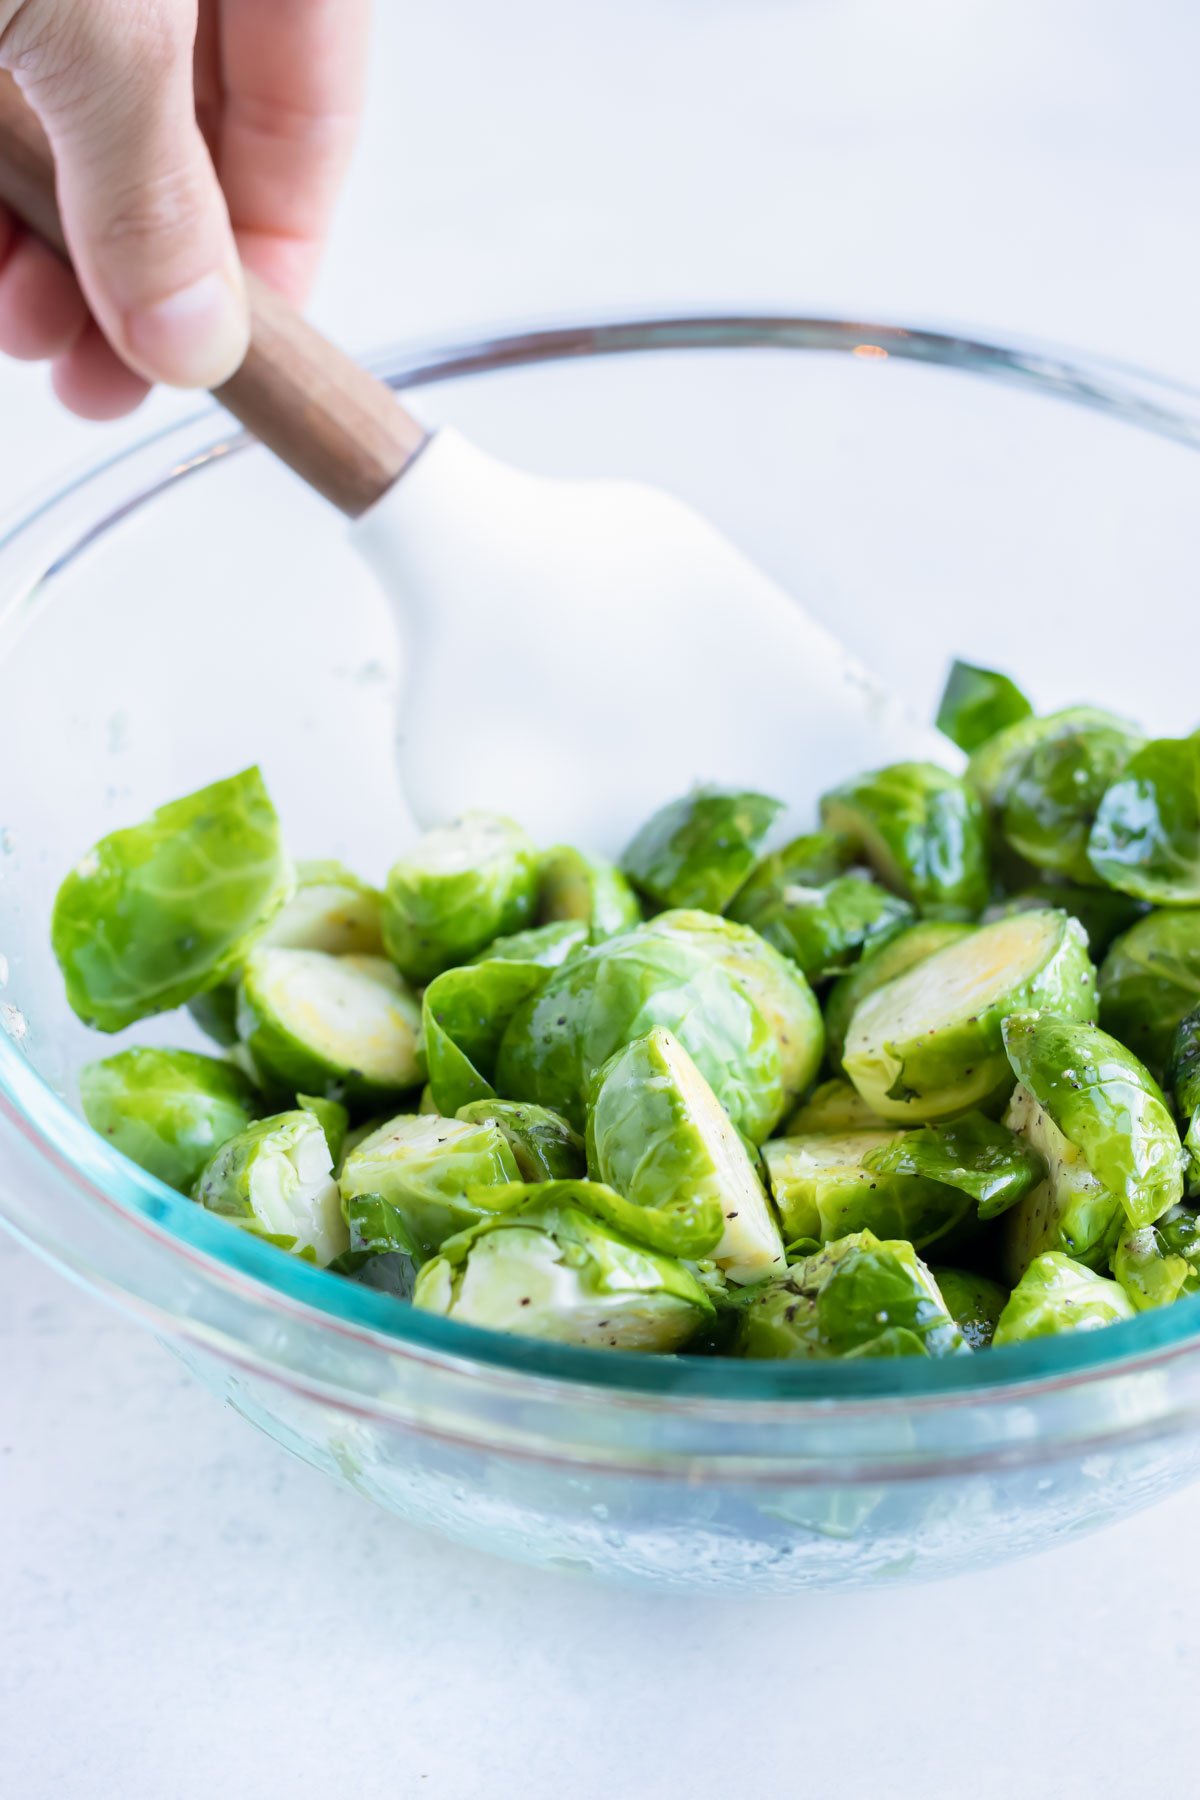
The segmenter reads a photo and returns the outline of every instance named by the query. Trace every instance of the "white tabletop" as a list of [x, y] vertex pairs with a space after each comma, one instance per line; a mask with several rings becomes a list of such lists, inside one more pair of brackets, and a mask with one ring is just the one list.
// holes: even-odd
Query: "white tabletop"
[[[513, 1568], [416, 1534], [335, 1488], [217, 1406], [154, 1341], [0, 1238], [0, 1786], [17, 1800], [199, 1800], [226, 1789], [248, 1796], [560, 1800], [687, 1793], [708, 1800], [767, 1781], [804, 1791], [915, 1800], [954, 1793], [1125, 1796], [1146, 1779], [1190, 1793], [1193, 1762], [1187, 1727], [1200, 1661], [1200, 1568], [1191, 1552], [1200, 1495], [1184, 1493], [1133, 1521], [1020, 1565], [932, 1587], [766, 1601], [696, 1601], [592, 1586]], [[369, 125], [316, 313], [348, 343], [364, 346], [521, 317], [735, 303], [951, 320], [1057, 338], [1198, 377], [1195, 82], [1200, 16], [1179, 0], [1137, 10], [1110, 0], [610, 0], [602, 9], [546, 0], [447, 0], [424, 8], [381, 0]], [[113, 442], [53, 411], [40, 372], [0, 368], [0, 490], [11, 500]], [[156, 399], [138, 430], [177, 403]]]

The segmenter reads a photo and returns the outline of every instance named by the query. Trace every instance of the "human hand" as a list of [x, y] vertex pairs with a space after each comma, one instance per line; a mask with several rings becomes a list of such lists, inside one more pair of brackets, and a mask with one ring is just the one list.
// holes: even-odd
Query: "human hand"
[[75, 273], [0, 207], [0, 354], [52, 362], [54, 387], [62, 402], [85, 418], [115, 418], [135, 408], [153, 381], [196, 388], [218, 386], [239, 366], [248, 344], [248, 317], [241, 262], [297, 302], [307, 293], [354, 139], [366, 65], [370, 0], [17, 0], [0, 0], [0, 67], [11, 70], [47, 130], [57, 161], [60, 209]]

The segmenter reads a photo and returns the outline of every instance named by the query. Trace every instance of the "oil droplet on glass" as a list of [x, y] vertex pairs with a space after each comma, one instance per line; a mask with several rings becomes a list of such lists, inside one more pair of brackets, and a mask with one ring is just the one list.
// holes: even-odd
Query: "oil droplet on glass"
[[24, 1015], [18, 1007], [11, 1003], [7, 1003], [0, 1007], [0, 1025], [13, 1040], [18, 1043], [27, 1035], [28, 1023]]

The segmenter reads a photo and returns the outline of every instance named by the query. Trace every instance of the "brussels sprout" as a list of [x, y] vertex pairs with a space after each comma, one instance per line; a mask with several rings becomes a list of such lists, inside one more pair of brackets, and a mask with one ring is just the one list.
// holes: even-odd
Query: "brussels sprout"
[[432, 1110], [450, 1118], [466, 1104], [495, 1097], [493, 1078], [498, 1051], [506, 1028], [521, 1004], [540, 992], [550, 979], [551, 971], [539, 964], [499, 960], [469, 965], [446, 971], [426, 988], [422, 1003], [422, 1030]]
[[908, 1170], [893, 1174], [881, 1173], [872, 1166], [873, 1156], [891, 1149], [904, 1135], [893, 1131], [876, 1130], [840, 1134], [826, 1133], [768, 1141], [762, 1151], [770, 1185], [788, 1243], [808, 1240], [822, 1245], [863, 1229], [903, 1238], [920, 1248], [945, 1236], [976, 1211], [970, 1194]]
[[936, 718], [937, 727], [959, 747], [969, 755], [1002, 730], [1031, 716], [1033, 710], [1029, 701], [1008, 676], [955, 660], [951, 667]]
[[299, 1110], [271, 1116], [248, 1126], [218, 1149], [196, 1180], [192, 1195], [199, 1204], [302, 1258], [326, 1267], [348, 1249], [349, 1241], [325, 1133], [319, 1120], [311, 1113]]
[[971, 1109], [998, 1106], [1012, 1090], [1013, 1078], [1001, 1034], [1005, 1016], [1044, 1007], [1068, 1019], [1094, 1020], [1097, 1006], [1095, 976], [1081, 927], [1062, 912], [1027, 912], [986, 926], [935, 953], [866, 998], [852, 1016], [843, 1056], [845, 1071], [869, 1105], [885, 1119], [914, 1123], [947, 1120]]
[[751, 1282], [785, 1265], [777, 1221], [748, 1154], [719, 1102], [684, 1048], [670, 1032], [660, 1027], [617, 1050], [595, 1077], [587, 1128], [588, 1166], [592, 1175], [638, 1206], [674, 1217], [689, 1233], [689, 1241], [679, 1244], [675, 1252], [691, 1257], [708, 1256], [731, 1282]]
[[1009, 1296], [1009, 1291], [997, 1282], [975, 1272], [954, 1268], [935, 1266], [930, 1271], [943, 1298], [947, 1309], [958, 1325], [965, 1340], [972, 1350], [983, 1350], [991, 1343], [998, 1322]]
[[560, 921], [498, 938], [468, 960], [473, 964], [498, 961], [514, 962], [548, 969], [558, 967], [589, 942], [588, 929], [582, 921]]
[[848, 871], [854, 862], [853, 846], [838, 834], [828, 831], [817, 831], [800, 835], [760, 860], [739, 892], [729, 914], [735, 918], [774, 902], [783, 888], [793, 885], [812, 887], [826, 886]]
[[959, 779], [934, 763], [901, 763], [852, 779], [821, 798], [822, 824], [851, 842], [884, 883], [930, 917], [971, 918], [987, 904], [990, 886], [982, 807], [977, 796]]
[[1098, 1028], [1043, 1014], [1011, 1017], [1004, 1022], [1004, 1041], [1014, 1073], [1065, 1138], [1081, 1152], [1089, 1170], [1107, 1191], [1118, 1198], [1130, 1225], [1150, 1225], [1183, 1197], [1183, 1157], [1175, 1122], [1153, 1077], [1128, 1049]]
[[591, 856], [573, 847], [559, 845], [539, 855], [536, 915], [539, 924], [576, 920], [588, 926], [592, 942], [598, 942], [641, 921], [642, 906], [622, 871], [604, 858]]
[[947, 1235], [967, 1219], [992, 1219], [1017, 1202], [1042, 1175], [1042, 1161], [1015, 1134], [975, 1111], [949, 1125], [931, 1125], [905, 1133], [881, 1127], [773, 1139], [763, 1147], [763, 1158], [788, 1239], [811, 1238], [820, 1244], [859, 1229], [886, 1231], [921, 1247]]
[[289, 1089], [368, 1104], [389, 1099], [420, 1083], [424, 1071], [418, 1049], [420, 1007], [393, 967], [381, 957], [333, 956], [319, 951], [266, 947], [253, 950], [247, 958], [238, 997], [238, 1034], [265, 1081]]
[[1177, 1108], [1187, 1128], [1184, 1143], [1187, 1164], [1186, 1173], [1188, 1192], [1194, 1196], [1200, 1192], [1200, 1007], [1180, 1022], [1174, 1042], [1170, 1068], [1171, 1084]]
[[1077, 883], [1094, 883], [1097, 876], [1088, 852], [1096, 818], [1109, 786], [1121, 776], [1142, 741], [1135, 729], [1118, 720], [1086, 723], [1070, 729], [1062, 723], [1035, 741], [1008, 784], [1000, 815], [1000, 828], [1007, 843], [1031, 865]]
[[1101, 800], [1087, 847], [1091, 868], [1113, 888], [1154, 904], [1190, 905], [1200, 902], [1200, 737], [1199, 733], [1183, 740], [1161, 739], [1148, 743], [1130, 760], [1121, 779], [1115, 779]]
[[992, 1340], [995, 1348], [1069, 1331], [1098, 1329], [1134, 1316], [1134, 1308], [1118, 1283], [1101, 1276], [1061, 1252], [1048, 1252], [1036, 1257], [1012, 1292], [1002, 1312]]
[[754, 1359], [826, 1359], [845, 1356], [918, 1355], [936, 1357], [967, 1352], [968, 1347], [931, 1274], [908, 1241], [882, 1241], [870, 1231], [860, 1231], [828, 1245], [748, 1295], [740, 1318], [734, 1353]]
[[816, 1076], [824, 1054], [825, 1034], [820, 1008], [802, 972], [751, 928], [699, 910], [668, 910], [642, 928], [647, 935], [674, 937], [704, 951], [725, 967], [761, 1013], [778, 1042], [784, 1086], [789, 1099], [805, 1090]]
[[545, 1108], [524, 1102], [489, 1099], [472, 1102], [460, 1108], [455, 1117], [466, 1122], [492, 1124], [503, 1134], [513, 1153], [521, 1181], [527, 1183], [584, 1178], [586, 1162], [583, 1140], [561, 1116]]
[[517, 1007], [504, 1033], [496, 1063], [495, 1087], [507, 1097], [531, 1100], [559, 1112], [579, 1130], [585, 1122], [586, 1099], [595, 1073], [617, 1049], [661, 1024], [671, 1030], [688, 1051], [738, 1129], [756, 1143], [767, 1136], [781, 1115], [785, 1102], [779, 1046], [766, 1021], [738, 982], [711, 956], [673, 937], [656, 936], [644, 926], [582, 952], [550, 975], [542, 990]]
[[723, 912], [750, 875], [761, 842], [784, 807], [782, 802], [754, 792], [701, 788], [661, 808], [639, 831], [621, 858], [624, 871], [638, 889], [661, 906]]
[[1021, 719], [987, 740], [971, 757], [965, 778], [981, 799], [990, 817], [998, 823], [1029, 758], [1039, 747], [1060, 740], [1072, 741], [1085, 740], [1092, 734], [1124, 736], [1132, 750], [1140, 740], [1136, 726], [1104, 710], [1086, 706], [1073, 706], [1042, 717]]
[[840, 1077], [821, 1084], [785, 1123], [781, 1135], [786, 1137], [805, 1136], [825, 1133], [846, 1134], [875, 1130], [891, 1132], [892, 1128], [868, 1107], [851, 1083]]
[[1001, 1237], [1001, 1260], [1007, 1277], [1015, 1283], [1034, 1259], [1044, 1251], [1060, 1251], [1092, 1268], [1106, 1267], [1126, 1219], [1119, 1199], [1092, 1172], [1081, 1149], [1067, 1138], [1028, 1088], [1018, 1083], [1004, 1118], [1009, 1128], [1020, 1135], [1041, 1158], [1047, 1171], [1044, 1179], [1007, 1215]]
[[259, 1110], [254, 1089], [241, 1072], [227, 1062], [191, 1052], [136, 1047], [83, 1067], [79, 1080], [82, 1108], [91, 1127], [139, 1166], [181, 1192], [189, 1193], [198, 1174], [218, 1147], [250, 1124]]
[[975, 1111], [946, 1124], [929, 1125], [905, 1133], [867, 1155], [864, 1166], [872, 1173], [886, 1177], [915, 1176], [938, 1182], [969, 1196], [975, 1203], [980, 1220], [993, 1219], [1017, 1204], [1043, 1180], [1047, 1171], [1043, 1157], [1023, 1136]]
[[944, 920], [925, 920], [901, 929], [869, 946], [858, 965], [837, 978], [824, 1005], [828, 1060], [834, 1068], [839, 1068], [851, 1018], [859, 1005], [872, 993], [941, 949], [969, 934], [974, 928], [967, 923]]
[[179, 1006], [202, 990], [216, 985], [240, 965], [249, 942], [292, 892], [292, 869], [282, 845], [277, 818], [258, 769], [252, 768], [158, 809], [146, 822], [111, 834], [94, 846], [61, 884], [53, 909], [52, 942], [72, 1007], [84, 1022], [106, 1032], [116, 1032], [146, 1016]]
[[1154, 1225], [1126, 1230], [1119, 1241], [1113, 1261], [1113, 1273], [1137, 1311], [1168, 1304], [1200, 1290], [1200, 1220], [1192, 1209], [1177, 1205]]
[[321, 1125], [325, 1135], [335, 1173], [339, 1170], [344, 1153], [349, 1130], [349, 1114], [346, 1108], [338, 1102], [329, 1098], [298, 1093], [295, 1098], [298, 1109], [312, 1114]]
[[[336, 861], [309, 861], [296, 864], [294, 893], [256, 937], [256, 946], [319, 950], [332, 954], [382, 955], [381, 895]], [[218, 1043], [228, 1048], [237, 1042], [236, 1013], [237, 981], [235, 977], [194, 997], [187, 1007], [197, 1025]]]
[[468, 1122], [418, 1114], [397, 1116], [366, 1138], [345, 1158], [340, 1177], [341, 1195], [353, 1250], [372, 1253], [405, 1252], [420, 1263], [436, 1253], [445, 1240], [493, 1212], [520, 1202], [520, 1171], [505, 1135], [491, 1122]]
[[683, 1263], [632, 1242], [578, 1202], [577, 1191], [588, 1184], [556, 1183], [524, 1189], [520, 1208], [484, 1221], [447, 1242], [440, 1256], [420, 1270], [413, 1296], [414, 1306], [471, 1324], [566, 1344], [667, 1353], [682, 1348], [714, 1314], [713, 1303], [701, 1282]]
[[409, 855], [394, 864], [387, 877], [382, 907], [385, 949], [407, 979], [422, 985], [449, 967], [465, 962], [495, 939], [521, 930], [533, 923], [537, 884], [537, 856], [532, 842], [516, 823], [499, 815], [471, 811], [452, 824], [428, 832]]
[[1133, 1050], [1158, 1078], [1166, 1076], [1179, 1024], [1200, 1003], [1200, 911], [1153, 912], [1114, 941], [1100, 970], [1100, 1011], [1103, 1027]]
[[1131, 927], [1148, 910], [1143, 903], [1101, 887], [1083, 887], [1067, 883], [1047, 882], [1022, 887], [1020, 891], [994, 903], [982, 914], [985, 924], [1024, 911], [1058, 908], [1078, 920], [1084, 928], [1093, 960], [1101, 958], [1117, 936]]
[[842, 874], [821, 887], [787, 882], [771, 894], [760, 884], [751, 895], [745, 890], [730, 908], [730, 916], [736, 921], [750, 926], [799, 967], [811, 982], [834, 976], [854, 964], [871, 944], [890, 935], [913, 918], [912, 906], [863, 874]]

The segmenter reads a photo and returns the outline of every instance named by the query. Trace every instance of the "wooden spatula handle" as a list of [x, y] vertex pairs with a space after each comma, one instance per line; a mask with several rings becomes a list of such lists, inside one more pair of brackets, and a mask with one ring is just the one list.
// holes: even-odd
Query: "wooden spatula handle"
[[[360, 516], [391, 487], [428, 438], [422, 426], [398, 404], [392, 392], [306, 323], [287, 303], [252, 275], [247, 276], [252, 319], [251, 345], [243, 364], [215, 396], [242, 424], [316, 490], [352, 518]], [[65, 258], [67, 250], [57, 205], [53, 156], [41, 126], [10, 75], [0, 71], [0, 200]]]

